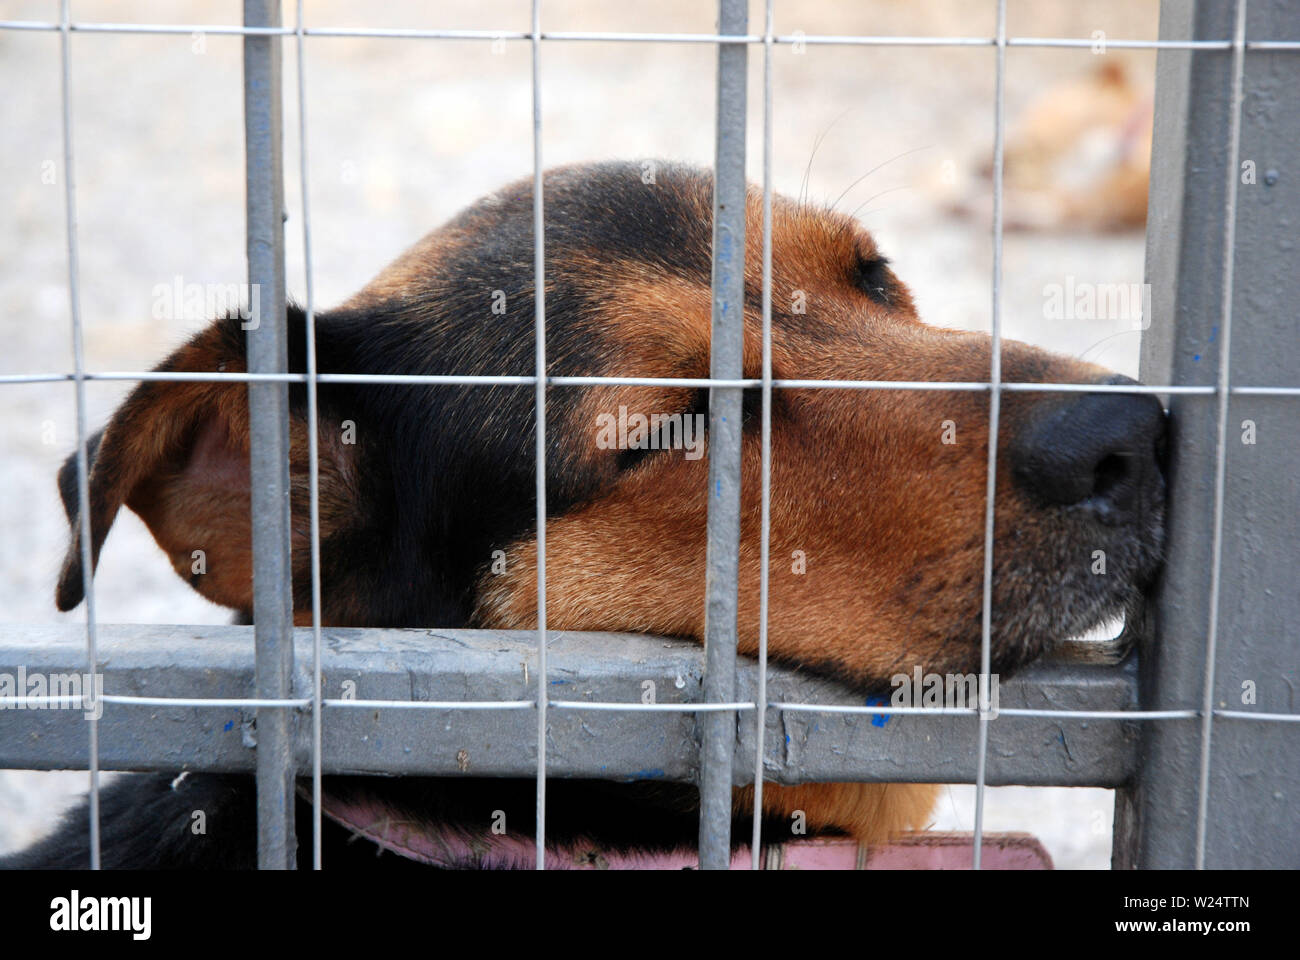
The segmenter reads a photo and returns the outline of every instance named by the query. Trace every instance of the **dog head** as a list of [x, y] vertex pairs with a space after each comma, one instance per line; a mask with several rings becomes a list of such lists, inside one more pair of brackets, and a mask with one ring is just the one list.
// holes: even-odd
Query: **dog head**
[[[770, 655], [866, 685], [878, 685], [901, 668], [967, 672], [979, 666], [990, 407], [988, 390], [781, 388], [771, 394]], [[536, 623], [533, 390], [529, 386], [322, 384], [319, 389], [320, 509], [323, 615], [331, 625], [528, 627]], [[1002, 398], [997, 452], [992, 635], [993, 669], [1006, 671], [1127, 608], [1156, 569], [1161, 547], [1163, 414], [1156, 399], [1127, 393], [1012, 392]], [[550, 627], [703, 637], [708, 392], [687, 387], [599, 385], [547, 388], [547, 602]], [[548, 375], [703, 378], [709, 375], [712, 178], [709, 172], [663, 164], [646, 184], [638, 164], [610, 164], [553, 170], [544, 181]], [[532, 375], [534, 352], [532, 189], [525, 181], [483, 199], [416, 245], [348, 302], [315, 318], [318, 368], [322, 373]], [[241, 383], [146, 382], [137, 387], [94, 443], [89, 489], [94, 556], [122, 504], [140, 514], [181, 575], [210, 600], [251, 612], [247, 388]], [[772, 371], [781, 380], [988, 381], [991, 338], [927, 326], [867, 231], [846, 216], [776, 197], [773, 207]], [[759, 390], [748, 390], [744, 404], [739, 643], [743, 652], [757, 650], [761, 455]], [[294, 590], [299, 619], [309, 619], [305, 389], [290, 388]], [[1005, 382], [1126, 383], [1100, 368], [1005, 340], [1001, 370]], [[245, 334], [233, 317], [215, 322], [164, 362], [161, 371], [243, 371]], [[743, 376], [761, 373], [761, 195], [750, 191]], [[56, 596], [62, 610], [81, 601], [83, 578], [77, 523]], [[305, 369], [305, 318], [290, 308], [291, 371]], [[69, 518], [77, 519], [73, 460], [60, 478]]]

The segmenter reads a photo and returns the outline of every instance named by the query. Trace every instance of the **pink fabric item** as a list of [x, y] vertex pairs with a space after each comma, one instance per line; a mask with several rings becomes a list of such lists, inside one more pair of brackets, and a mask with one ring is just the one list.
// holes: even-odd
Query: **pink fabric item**
[[[895, 843], [866, 848], [863, 869], [972, 869], [973, 834], [957, 833], [923, 832], [908, 836]], [[1053, 870], [1051, 856], [1036, 837], [1026, 832], [984, 833], [982, 848], [982, 868], [998, 870]]]
[[[396, 819], [381, 806], [361, 801], [343, 802], [326, 794], [321, 813], [355, 833], [398, 855], [439, 867], [457, 869], [531, 869], [536, 863], [534, 840], [499, 834], [470, 838], [451, 831], [435, 831], [418, 822]], [[955, 833], [917, 833], [892, 844], [863, 847], [848, 839], [815, 838], [765, 845], [761, 860], [764, 869], [789, 870], [919, 869], [971, 869], [973, 836]], [[694, 869], [699, 865], [697, 852], [689, 849], [657, 853], [616, 853], [582, 845], [547, 849], [547, 870], [671, 870]], [[1034, 836], [1020, 833], [984, 834], [982, 866], [987, 869], [1052, 869], [1052, 859]], [[729, 869], [744, 870], [752, 866], [749, 848], [743, 847], [734, 852]]]

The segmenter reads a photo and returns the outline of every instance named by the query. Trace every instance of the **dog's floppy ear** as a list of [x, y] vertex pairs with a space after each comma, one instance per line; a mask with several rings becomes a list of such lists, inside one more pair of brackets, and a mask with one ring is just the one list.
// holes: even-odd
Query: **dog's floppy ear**
[[[133, 390], [103, 431], [89, 439], [89, 494], [92, 568], [119, 509], [125, 504], [143, 518], [179, 573], [211, 601], [244, 610], [251, 604], [251, 567], [249, 511], [247, 386], [242, 383], [146, 381]], [[158, 371], [244, 371], [242, 335], [237, 320], [216, 322], [158, 366]], [[75, 452], [60, 469], [59, 488], [71, 527], [71, 540], [58, 582], [55, 602], [60, 610], [70, 610], [83, 600], [85, 589], [80, 537], [77, 461]]]

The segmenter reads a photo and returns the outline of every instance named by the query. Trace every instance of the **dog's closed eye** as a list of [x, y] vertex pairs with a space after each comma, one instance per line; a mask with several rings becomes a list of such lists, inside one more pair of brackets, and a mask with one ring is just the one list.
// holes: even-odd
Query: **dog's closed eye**
[[891, 291], [893, 279], [888, 269], [889, 259], [880, 256], [858, 257], [854, 265], [852, 279], [853, 285], [876, 302], [886, 306], [891, 304]]

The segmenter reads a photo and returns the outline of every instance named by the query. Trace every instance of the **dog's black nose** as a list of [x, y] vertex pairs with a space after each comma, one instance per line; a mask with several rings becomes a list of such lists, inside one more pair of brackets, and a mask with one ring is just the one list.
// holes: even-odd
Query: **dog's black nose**
[[[1078, 395], [1059, 404], [1026, 426], [1013, 440], [1010, 447], [1012, 472], [1020, 486], [1040, 501], [1054, 505], [1084, 504], [1102, 520], [1118, 523], [1130, 520], [1164, 494], [1161, 468], [1166, 422], [1160, 402], [1152, 395], [1106, 393]], [[1131, 384], [1137, 382], [1119, 375], [1102, 382], [1109, 384]]]

